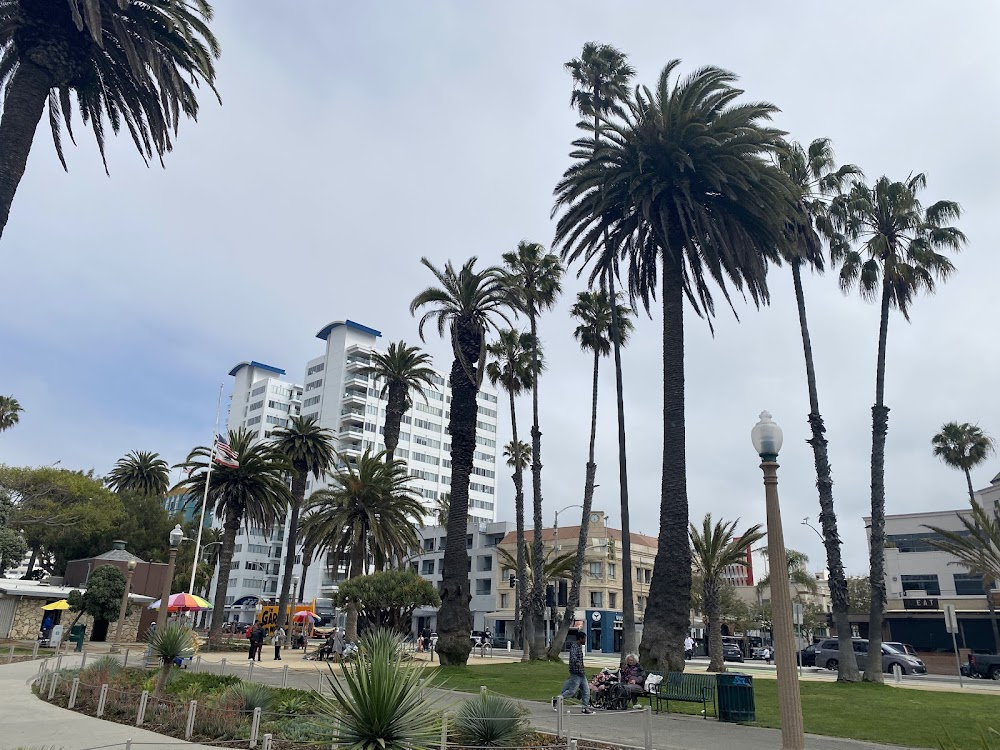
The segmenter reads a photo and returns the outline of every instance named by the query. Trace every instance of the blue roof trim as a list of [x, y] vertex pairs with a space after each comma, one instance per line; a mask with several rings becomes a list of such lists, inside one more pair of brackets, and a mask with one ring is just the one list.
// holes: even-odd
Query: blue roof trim
[[331, 332], [336, 328], [342, 326], [377, 337], [381, 337], [382, 333], [377, 330], [350, 320], [344, 321], [336, 321], [329, 324], [322, 329], [317, 333], [316, 337], [322, 340], [327, 340]]
[[240, 363], [229, 371], [229, 376], [234, 376], [244, 367], [250, 367], [275, 373], [279, 375], [285, 375], [286, 371], [282, 369], [256, 361], [245, 361]]

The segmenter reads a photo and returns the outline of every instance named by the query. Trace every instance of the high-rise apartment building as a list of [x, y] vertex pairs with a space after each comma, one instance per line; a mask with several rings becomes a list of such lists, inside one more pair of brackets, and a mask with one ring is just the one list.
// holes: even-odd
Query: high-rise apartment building
[[[322, 355], [307, 362], [301, 386], [284, 380], [285, 370], [253, 361], [239, 364], [229, 372], [235, 379], [228, 419], [229, 430], [244, 427], [257, 431], [259, 439], [268, 438], [274, 430], [286, 425], [289, 415], [315, 416], [320, 425], [333, 433], [336, 450], [349, 461], [366, 451], [383, 451], [386, 402], [381, 396], [383, 382], [362, 373], [376, 351], [381, 332], [349, 320], [331, 322], [316, 334], [326, 344]], [[436, 371], [434, 389], [426, 389], [426, 399], [412, 394], [411, 407], [403, 417], [395, 458], [405, 461], [415, 489], [423, 498], [429, 524], [434, 522], [438, 502], [449, 497], [451, 476], [450, 443], [447, 427], [450, 416], [451, 391], [445, 375]], [[236, 545], [227, 600], [227, 620], [251, 621], [259, 599], [277, 598], [284, 563], [283, 544], [288, 532], [287, 520], [265, 531], [241, 532]], [[493, 521], [496, 516], [497, 393], [485, 387], [478, 395], [477, 444], [470, 487], [469, 521]], [[303, 599], [324, 598], [333, 593], [344, 574], [324, 556], [312, 562], [306, 581]], [[308, 479], [307, 494], [327, 486], [327, 481]], [[301, 548], [297, 554], [293, 576], [302, 579]]]

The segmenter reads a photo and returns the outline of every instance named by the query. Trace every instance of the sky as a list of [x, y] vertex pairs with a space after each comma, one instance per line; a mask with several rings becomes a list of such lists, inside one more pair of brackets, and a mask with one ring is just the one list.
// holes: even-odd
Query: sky
[[[165, 168], [144, 165], [127, 136], [110, 142], [106, 177], [90, 132], [78, 124], [76, 147], [67, 144], [68, 174], [60, 168], [44, 116], [0, 246], [5, 281], [0, 301], [0, 392], [16, 395], [25, 409], [19, 426], [0, 434], [0, 461], [18, 466], [51, 464], [106, 472], [129, 450], [158, 451], [173, 464], [211, 436], [219, 384], [231, 389], [231, 366], [250, 358], [281, 367], [300, 382], [306, 360], [323, 352], [315, 333], [328, 322], [349, 318], [383, 331], [385, 341], [419, 342], [408, 302], [432, 280], [418, 260], [495, 263], [522, 238], [551, 245], [553, 187], [567, 166], [577, 118], [570, 106], [571, 81], [562, 67], [590, 40], [613, 44], [628, 54], [639, 83], [651, 85], [666, 62], [679, 57], [684, 74], [709, 63], [735, 71], [748, 100], [768, 100], [782, 109], [775, 122], [795, 139], [832, 138], [840, 161], [858, 164], [870, 178], [927, 173], [926, 204], [945, 197], [961, 203], [968, 247], [954, 259], [958, 272], [932, 296], [916, 299], [909, 324], [894, 313], [889, 322], [886, 403], [891, 408], [886, 459], [887, 512], [957, 509], [964, 502], [965, 478], [933, 457], [929, 439], [947, 421], [973, 422], [1000, 438], [1000, 349], [996, 345], [1000, 234], [994, 220], [1000, 189], [991, 175], [1000, 154], [992, 133], [1000, 122], [995, 34], [1000, 6], [990, 0], [960, 3], [731, 3], [724, 6], [674, 2], [340, 2], [297, 0], [293, 14], [262, 0], [216, 0], [213, 28], [223, 48], [216, 81], [222, 105], [203, 89], [198, 122], [184, 121]], [[825, 562], [820, 539], [801, 520], [818, 516], [801, 343], [789, 269], [777, 267], [769, 274], [770, 305], [760, 310], [737, 300], [738, 319], [721, 307], [713, 336], [705, 322], [686, 314], [687, 476], [691, 517], [739, 518], [741, 526], [765, 522], [763, 485], [749, 434], [762, 409], [770, 410], [786, 435], [779, 474], [786, 545], [807, 553], [818, 570]], [[861, 575], [868, 564], [863, 519], [869, 508], [870, 423], [878, 326], [878, 307], [841, 293], [830, 272], [804, 279], [847, 571]], [[557, 510], [582, 498], [589, 423], [591, 360], [573, 340], [569, 308], [583, 285], [570, 269], [559, 305], [539, 322], [550, 368], [539, 386], [546, 526]], [[660, 308], [654, 306], [623, 353], [632, 529], [657, 533], [662, 435]], [[620, 524], [613, 369], [607, 361], [601, 372], [596, 506]], [[450, 347], [430, 330], [425, 346], [441, 370], [450, 367]], [[512, 518], [512, 483], [499, 480], [499, 517]], [[973, 474], [979, 488], [1000, 471], [996, 457]], [[501, 441], [509, 440], [509, 414], [501, 398]], [[530, 403], [519, 405], [520, 425], [530, 424]]]

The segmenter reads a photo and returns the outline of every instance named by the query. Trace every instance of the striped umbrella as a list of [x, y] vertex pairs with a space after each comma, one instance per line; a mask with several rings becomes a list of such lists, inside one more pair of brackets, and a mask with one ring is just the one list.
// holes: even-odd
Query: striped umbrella
[[[213, 607], [210, 603], [201, 597], [187, 593], [179, 593], [171, 595], [168, 599], [167, 612], [182, 612], [211, 610]], [[149, 609], [159, 609], [161, 600], [157, 600], [148, 606]]]
[[295, 613], [292, 618], [293, 622], [304, 622], [308, 620], [313, 623], [318, 622], [321, 618], [314, 613], [307, 610], [302, 610]]

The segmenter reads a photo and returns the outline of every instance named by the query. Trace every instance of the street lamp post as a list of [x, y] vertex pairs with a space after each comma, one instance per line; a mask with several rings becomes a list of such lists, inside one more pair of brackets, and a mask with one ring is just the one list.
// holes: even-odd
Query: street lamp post
[[114, 642], [109, 653], [119, 653], [122, 634], [127, 609], [132, 577], [137, 565], [136, 560], [129, 560], [127, 563], [127, 573], [126, 584], [123, 595], [119, 614]]
[[[779, 709], [783, 750], [805, 750], [803, 719], [795, 655], [792, 604], [788, 585], [772, 572], [771, 601], [777, 675]], [[783, 436], [780, 427], [772, 421], [770, 412], [765, 411], [760, 414], [760, 420], [752, 429], [751, 440], [762, 461], [761, 466], [764, 478], [767, 522], [768, 554], [771, 571], [787, 571], [787, 559], [784, 545], [777, 484], [777, 457], [782, 445]]]
[[168, 612], [168, 607], [178, 547], [184, 537], [183, 532], [178, 523], [171, 531], [169, 535], [169, 540], [170, 548], [168, 565], [163, 584], [156, 626], [159, 632], [166, 624]]
[[583, 508], [582, 504], [572, 504], [555, 511], [554, 518], [553, 534], [554, 552], [558, 554], [560, 547], [558, 535], [558, 517], [561, 512], [574, 508]]

